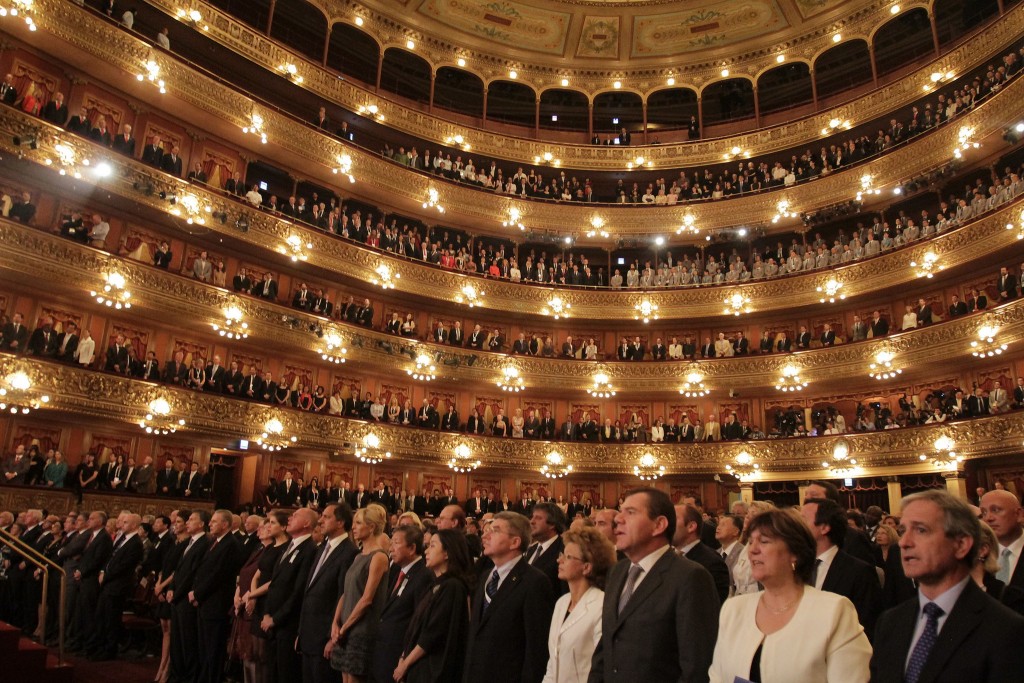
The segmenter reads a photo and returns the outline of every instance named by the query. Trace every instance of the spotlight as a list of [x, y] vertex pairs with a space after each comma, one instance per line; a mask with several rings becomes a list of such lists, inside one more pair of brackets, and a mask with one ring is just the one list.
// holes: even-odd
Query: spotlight
[[240, 216], [235, 222], [235, 226], [240, 232], [247, 233], [249, 229], [249, 225], [248, 220], [244, 216]]
[[37, 135], [33, 133], [25, 136], [14, 136], [12, 140], [14, 145], [19, 147], [22, 146], [28, 146], [31, 150], [35, 150], [38, 148], [37, 139]]

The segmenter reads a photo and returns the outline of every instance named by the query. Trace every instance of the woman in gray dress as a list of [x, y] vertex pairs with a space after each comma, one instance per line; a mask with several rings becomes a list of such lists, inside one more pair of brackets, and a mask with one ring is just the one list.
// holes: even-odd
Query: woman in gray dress
[[381, 548], [388, 515], [385, 508], [374, 503], [355, 512], [350, 536], [363, 550], [354, 560], [345, 576], [344, 591], [338, 603], [331, 629], [331, 667], [343, 673], [343, 683], [360, 683], [367, 680], [370, 672], [374, 631], [387, 596], [387, 585], [383, 579], [388, 569], [388, 554]]

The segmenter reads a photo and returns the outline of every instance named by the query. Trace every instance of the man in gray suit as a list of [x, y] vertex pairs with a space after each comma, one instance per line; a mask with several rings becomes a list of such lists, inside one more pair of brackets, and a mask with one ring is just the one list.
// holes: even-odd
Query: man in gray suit
[[153, 460], [152, 456], [146, 456], [141, 467], [136, 470], [133, 477], [132, 483], [134, 491], [141, 494], [150, 495], [154, 494], [156, 485], [153, 466]]
[[718, 631], [719, 603], [712, 577], [703, 567], [672, 552], [670, 543], [675, 533], [676, 517], [673, 505], [667, 494], [654, 488], [639, 488], [628, 493], [615, 520], [616, 547], [627, 556], [611, 570], [607, 579], [603, 611], [602, 638], [594, 654], [589, 683], [633, 683], [637, 681], [675, 681], [691, 683], [706, 682]]
[[741, 515], [721, 515], [714, 535], [721, 545], [720, 552], [729, 570], [730, 584], [730, 596], [734, 593], [735, 583], [733, 573], [736, 562], [744, 547], [739, 541], [745, 519]]

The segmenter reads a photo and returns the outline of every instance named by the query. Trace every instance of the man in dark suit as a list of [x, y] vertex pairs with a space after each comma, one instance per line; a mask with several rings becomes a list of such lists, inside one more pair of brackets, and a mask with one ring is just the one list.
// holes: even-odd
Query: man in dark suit
[[297, 649], [302, 657], [302, 683], [328, 683], [336, 680], [337, 676], [324, 656], [324, 651], [329, 639], [338, 599], [343, 595], [345, 575], [359, 551], [349, 537], [353, 513], [347, 502], [337, 502], [326, 506], [320, 517], [320, 528], [326, 539], [312, 561], [312, 567], [303, 590], [297, 630]]
[[144, 146], [141, 159], [143, 163], [156, 168], [160, 168], [164, 155], [162, 144], [159, 136], [154, 135], [150, 143]]
[[513, 343], [511, 354], [515, 355], [528, 355], [529, 351], [529, 346], [524, 333], [520, 333], [518, 338]]
[[703, 567], [672, 552], [670, 541], [675, 536], [676, 517], [673, 505], [667, 494], [655, 488], [640, 488], [629, 492], [615, 518], [616, 548], [626, 556], [610, 571], [606, 584], [602, 621], [602, 638], [594, 654], [589, 683], [632, 683], [636, 681], [706, 681], [718, 628], [719, 605], [711, 576]]
[[95, 617], [100, 591], [99, 575], [106, 565], [112, 553], [112, 540], [105, 530], [107, 519], [106, 513], [101, 511], [93, 511], [89, 516], [88, 526], [85, 532], [88, 536], [87, 544], [83, 551], [76, 570], [71, 577], [78, 586], [78, 598], [74, 610], [76, 616], [75, 641], [69, 643], [69, 648], [75, 650], [84, 649], [95, 626]]
[[233, 360], [224, 375], [223, 388], [225, 394], [236, 397], [243, 395], [241, 390], [244, 379], [244, 377], [239, 368], [238, 362]]
[[161, 377], [160, 367], [154, 351], [149, 351], [145, 360], [137, 363], [135, 368], [136, 374], [139, 378], [150, 381], [160, 381]]
[[703, 525], [703, 518], [701, 513], [694, 505], [675, 505], [676, 527], [672, 545], [678, 554], [703, 566], [712, 576], [721, 605], [728, 598], [730, 586], [729, 570], [722, 556], [710, 547], [702, 542], [700, 536]]
[[40, 320], [40, 324], [32, 333], [29, 339], [27, 349], [30, 354], [37, 356], [51, 356], [53, 354], [57, 340], [57, 336], [53, 329], [53, 321], [49, 316], [45, 316]]
[[374, 644], [372, 662], [372, 680], [388, 681], [393, 679], [393, 674], [404, 648], [405, 634], [417, 605], [430, 589], [434, 580], [433, 572], [426, 567], [423, 558], [423, 534], [419, 527], [412, 525], [404, 525], [397, 528], [392, 537], [390, 553], [392, 563], [387, 577], [388, 597], [380, 613], [376, 629], [377, 638]]
[[530, 566], [522, 556], [530, 538], [530, 524], [526, 517], [511, 512], [499, 512], [483, 537], [483, 552], [495, 566], [486, 579], [481, 577], [472, 600], [464, 677], [466, 681], [488, 681], [492, 683], [540, 683], [544, 675], [547, 661], [547, 638], [554, 602], [550, 581], [538, 570]]
[[365, 299], [363, 305], [359, 310], [357, 323], [365, 327], [371, 327], [373, 323], [374, 313], [374, 309], [369, 299]]
[[144, 548], [138, 533], [142, 518], [137, 514], [128, 514], [125, 518], [122, 534], [112, 548], [111, 555], [98, 575], [100, 590], [95, 617], [93, 634], [88, 647], [89, 659], [101, 661], [115, 658], [122, 633], [122, 615], [129, 593], [135, 589], [136, 569], [143, 559]]
[[436, 409], [432, 406], [426, 398], [417, 413], [417, 423], [420, 427], [432, 429], [436, 429], [438, 425], [438, 419]]
[[198, 650], [199, 669], [196, 683], [217, 683], [221, 681], [226, 653], [229, 628], [229, 616], [231, 611], [235, 579], [244, 561], [243, 550], [235, 536], [231, 533], [232, 513], [226, 510], [217, 510], [212, 514], [209, 525], [209, 547], [199, 560], [192, 588], [187, 598], [197, 610]]
[[796, 338], [796, 348], [799, 350], [805, 350], [810, 348], [811, 339], [811, 335], [805, 326], [800, 326], [798, 334]]
[[656, 361], [662, 361], [666, 359], [667, 355], [667, 349], [660, 337], [659, 337], [651, 348], [652, 359]]
[[225, 375], [225, 369], [222, 363], [219, 355], [214, 355], [212, 360], [206, 367], [205, 373], [206, 381], [204, 386], [204, 390], [216, 393], [223, 393], [224, 389]]
[[165, 172], [179, 178], [181, 177], [183, 167], [181, 158], [179, 155], [179, 149], [177, 145], [173, 145], [168, 153], [164, 154], [159, 167]]
[[875, 310], [872, 315], [872, 319], [870, 323], [871, 334], [872, 338], [882, 337], [887, 335], [889, 331], [889, 325], [888, 320], [882, 317], [879, 310]]
[[190, 514], [186, 522], [186, 532], [189, 536], [186, 547], [174, 570], [174, 576], [166, 598], [172, 608], [172, 620], [170, 678], [179, 681], [194, 681], [199, 672], [200, 664], [198, 657], [198, 616], [196, 608], [189, 596], [194, 586], [196, 570], [209, 547], [209, 541], [205, 533], [210, 517], [208, 512], [201, 510]]
[[852, 602], [857, 611], [859, 620], [869, 638], [873, 635], [875, 622], [881, 609], [881, 586], [874, 566], [852, 556], [842, 550], [848, 527], [845, 510], [836, 502], [828, 499], [820, 500], [806, 500], [801, 509], [802, 514], [811, 529], [817, 545], [817, 555], [816, 568], [813, 576], [816, 588], [845, 596]]
[[482, 494], [481, 490], [478, 488], [474, 490], [473, 496], [467, 500], [464, 507], [467, 517], [480, 518], [489, 511], [487, 498]]
[[60, 92], [56, 92], [51, 100], [43, 107], [42, 114], [43, 119], [57, 126], [63, 127], [68, 120], [69, 116], [69, 111], [67, 106], [64, 101], [64, 95]]
[[380, 505], [390, 514], [395, 511], [395, 500], [393, 495], [382, 479], [375, 490], [370, 493], [370, 502]]
[[963, 301], [961, 301], [957, 295], [953, 295], [949, 308], [949, 316], [951, 319], [965, 315], [967, 315], [968, 311], [967, 304]]
[[286, 471], [284, 480], [280, 483], [278, 493], [278, 501], [282, 507], [294, 507], [297, 503], [299, 496], [299, 488], [297, 482], [295, 482], [291, 471]]
[[871, 664], [871, 680], [875, 683], [1007, 683], [1020, 680], [1024, 665], [1024, 618], [999, 603], [979, 588], [970, 577], [981, 541], [981, 530], [976, 516], [966, 503], [941, 490], [929, 490], [903, 498], [901, 522], [907, 529], [899, 543], [905, 575], [918, 584], [918, 599], [906, 601], [883, 614], [878, 621]]
[[918, 299], [917, 316], [917, 326], [920, 327], [926, 326], [932, 324], [933, 320], [933, 315], [931, 305], [922, 298]]
[[275, 681], [291, 681], [297, 672], [302, 670], [300, 657], [295, 647], [304, 595], [317, 552], [316, 547], [311, 535], [318, 520], [317, 514], [309, 508], [302, 508], [293, 512], [289, 519], [287, 530], [292, 539], [276, 565], [274, 576], [278, 581], [272, 581], [265, 602], [265, 613], [259, 626], [269, 638], [266, 649], [267, 663]]
[[716, 354], [714, 345], [709, 337], [705, 337], [705, 343], [701, 347], [701, 358], [715, 358]]
[[1015, 299], [1017, 295], [1017, 291], [1016, 278], [1008, 272], [1007, 267], [1001, 267], [998, 281], [999, 301], [1001, 303]]
[[454, 404], [449, 404], [448, 410], [442, 418], [441, 423], [441, 429], [445, 431], [459, 431], [461, 425], [459, 415]]
[[448, 336], [448, 343], [452, 345], [461, 347], [464, 342], [464, 332], [461, 326], [461, 321], [455, 321], [451, 330]]
[[23, 317], [21, 313], [13, 313], [12, 320], [4, 326], [2, 333], [2, 350], [15, 353], [23, 351], [27, 344], [29, 332], [23, 321]]
[[169, 384], [181, 384], [187, 378], [188, 366], [184, 361], [184, 353], [181, 351], [176, 351], [172, 359], [166, 362], [162, 373], [163, 381]]
[[983, 494], [980, 499], [981, 519], [991, 527], [997, 538], [999, 545], [999, 549], [991, 549], [1000, 559], [1000, 568], [996, 578], [1008, 585], [1024, 590], [1024, 564], [1021, 560], [1022, 551], [1020, 540], [1023, 534], [1021, 522], [1022, 510], [1017, 496], [1007, 490], [996, 489]]
[[159, 495], [168, 496], [172, 496], [176, 495], [177, 481], [177, 474], [175, 469], [173, 460], [169, 457], [165, 462], [165, 467], [156, 473], [156, 490]]
[[264, 274], [263, 280], [255, 284], [251, 292], [253, 295], [270, 301], [276, 300], [278, 293], [278, 284], [273, 278], [273, 274], [269, 272]]
[[65, 324], [64, 332], [58, 335], [54, 348], [54, 354], [57, 359], [64, 362], [73, 362], [80, 338], [77, 325], [70, 321]]
[[791, 351], [792, 347], [792, 340], [788, 338], [787, 332], [783, 331], [775, 344], [776, 351], [787, 353]]
[[112, 143], [113, 150], [128, 157], [134, 156], [135, 151], [136, 141], [132, 134], [132, 128], [130, 124], [122, 124], [122, 132], [115, 137]]
[[550, 582], [555, 599], [569, 591], [567, 583], [558, 579], [558, 556], [564, 551], [564, 544], [561, 537], [568, 525], [565, 514], [555, 503], [541, 502], [534, 505], [530, 518], [532, 542], [525, 555], [527, 563], [544, 573]]
[[365, 487], [361, 482], [357, 487], [356, 491], [352, 495], [352, 506], [353, 510], [357, 510], [361, 508], [366, 508], [370, 501], [369, 494], [365, 491]]
[[824, 347], [830, 347], [835, 345], [836, 336], [830, 324], [826, 323], [820, 338], [821, 345]]

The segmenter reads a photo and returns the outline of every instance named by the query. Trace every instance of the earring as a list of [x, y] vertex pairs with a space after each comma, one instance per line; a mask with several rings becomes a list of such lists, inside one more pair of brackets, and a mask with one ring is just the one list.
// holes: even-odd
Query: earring
[[794, 572], [796, 571], [796, 564], [794, 560], [792, 563], [791, 561], [791, 567]]

